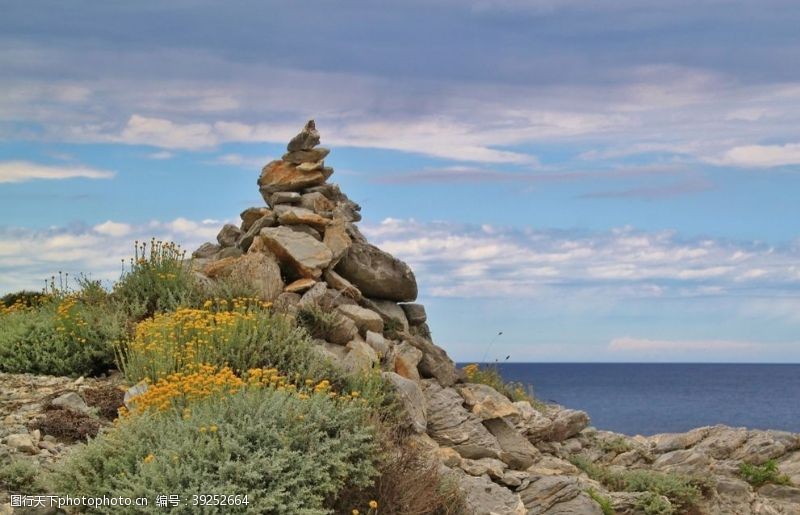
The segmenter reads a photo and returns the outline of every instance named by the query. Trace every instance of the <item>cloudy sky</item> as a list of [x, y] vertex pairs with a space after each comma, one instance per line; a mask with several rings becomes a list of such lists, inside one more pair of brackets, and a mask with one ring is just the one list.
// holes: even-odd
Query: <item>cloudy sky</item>
[[246, 207], [262, 204], [255, 182], [260, 169], [310, 117], [316, 118], [338, 184], [363, 207], [363, 231], [381, 247], [407, 260], [415, 269], [436, 341], [459, 360], [568, 361], [739, 361], [800, 362], [800, 5], [795, 0], [603, 0], [453, 0], [257, 2], [170, 2], [6, 1], [0, 17], [0, 292], [41, 287], [44, 278], [60, 270], [113, 280], [136, 238], [170, 238], [193, 250]]

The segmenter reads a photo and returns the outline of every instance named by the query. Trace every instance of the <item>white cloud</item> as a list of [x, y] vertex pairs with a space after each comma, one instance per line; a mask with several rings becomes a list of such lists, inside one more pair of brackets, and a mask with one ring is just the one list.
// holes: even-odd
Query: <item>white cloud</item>
[[665, 351], [670, 352], [693, 351], [750, 351], [758, 349], [762, 344], [744, 341], [710, 340], [666, 340], [623, 337], [613, 339], [608, 346], [608, 350], [614, 352], [644, 352]]
[[132, 226], [128, 224], [114, 222], [110, 220], [92, 227], [94, 231], [100, 234], [112, 236], [125, 236], [131, 233], [132, 229]]
[[732, 148], [724, 153], [721, 157], [716, 160], [719, 164], [724, 164], [742, 167], [748, 167], [765, 168], [800, 164], [800, 143], [790, 143], [783, 145], [751, 145], [739, 146]]
[[158, 160], [163, 160], [170, 159], [175, 156], [172, 152], [166, 151], [160, 151], [152, 153], [151, 153], [147, 155], [148, 158]]
[[61, 180], [75, 178], [102, 179], [109, 179], [115, 176], [114, 172], [86, 167], [80, 166], [58, 165], [46, 165], [34, 163], [26, 161], [6, 161], [0, 163], [0, 183], [16, 183], [25, 182], [33, 180]]

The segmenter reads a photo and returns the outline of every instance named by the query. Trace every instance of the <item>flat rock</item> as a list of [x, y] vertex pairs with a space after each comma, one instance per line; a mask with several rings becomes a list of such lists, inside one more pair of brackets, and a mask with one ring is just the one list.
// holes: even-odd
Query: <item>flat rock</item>
[[273, 207], [284, 204], [299, 204], [301, 197], [300, 193], [293, 191], [280, 191], [270, 195], [269, 199], [268, 204]]
[[577, 478], [565, 476], [534, 476], [528, 485], [520, 491], [520, 496], [530, 515], [534, 514], [557, 513], [568, 513], [592, 515], [602, 515], [602, 512], [597, 504], [590, 500], [594, 507], [587, 507], [587, 511], [576, 511], [556, 510], [557, 507], [578, 497], [582, 490], [578, 482]]
[[449, 478], [457, 483], [464, 496], [465, 506], [465, 515], [524, 515], [528, 513], [519, 495], [500, 485], [493, 482], [488, 475], [476, 477], [468, 474], [459, 469], [444, 469], [443, 474], [445, 478]]
[[544, 439], [549, 436], [553, 423], [551, 419], [542, 413], [533, 408], [528, 401], [518, 401], [513, 403], [519, 414], [520, 415], [509, 415], [508, 418], [522, 434], [524, 434], [531, 443], [536, 443]]
[[308, 225], [302, 224], [292, 224], [283, 226], [293, 231], [303, 233], [311, 236], [318, 241], [322, 242], [322, 237], [320, 231]]
[[343, 277], [355, 285], [366, 297], [398, 301], [414, 301], [417, 296], [417, 285], [415, 277], [409, 266], [400, 260], [370, 244], [353, 243], [336, 267], [336, 271]]
[[425, 323], [427, 320], [427, 314], [424, 305], [417, 303], [404, 303], [399, 305], [404, 310], [407, 321], [410, 325], [415, 326]]
[[281, 205], [276, 207], [275, 211], [278, 217], [278, 223], [285, 225], [307, 225], [319, 231], [324, 231], [331, 221], [330, 219], [321, 216], [308, 209], [294, 206]]
[[88, 413], [91, 411], [90, 409], [81, 396], [75, 392], [67, 392], [57, 397], [51, 401], [51, 405], [62, 408], [70, 409], [77, 412]]
[[246, 209], [240, 213], [240, 218], [242, 219], [241, 230], [244, 234], [251, 228], [256, 221], [266, 216], [269, 216], [273, 214], [270, 209], [263, 207], [252, 207], [247, 209]]
[[307, 172], [303, 172], [290, 163], [283, 161], [273, 161], [264, 167], [258, 181], [260, 192], [267, 203], [273, 193], [285, 191], [298, 191], [308, 187], [318, 185], [324, 183], [325, 177], [321, 171]]
[[284, 227], [262, 229], [260, 237], [264, 243], [277, 257], [282, 266], [287, 268], [297, 277], [318, 279], [322, 275], [322, 270], [329, 265], [332, 257], [331, 251], [324, 245], [312, 237], [305, 234], [296, 232]]
[[695, 445], [708, 435], [710, 428], [706, 427], [701, 427], [685, 433], [671, 433], [657, 434], [652, 436], [647, 439], [652, 448], [653, 452], [658, 453], [664, 453], [688, 448]]
[[282, 156], [282, 160], [292, 164], [299, 164], [309, 162], [315, 163], [321, 161], [330, 153], [330, 149], [323, 147], [316, 147], [316, 148], [304, 150], [299, 150], [286, 153]]
[[497, 440], [502, 450], [498, 457], [511, 468], [517, 470], [524, 470], [532, 466], [541, 453], [508, 422], [501, 418], [493, 418], [495, 419], [484, 420], [483, 424]]
[[484, 384], [466, 383], [457, 386], [457, 390], [464, 399], [465, 404], [470, 411], [483, 420], [495, 418], [514, 416], [519, 416], [519, 411], [511, 402], [508, 398], [498, 392], [493, 388]]
[[[335, 207], [335, 203], [327, 198], [326, 196], [319, 192], [312, 192], [308, 193], [304, 193], [301, 197], [300, 202], [300, 206], [319, 214], [324, 213], [329, 213], [333, 211]], [[303, 164], [297, 167], [302, 168]]]
[[323, 277], [330, 287], [339, 291], [346, 296], [356, 301], [360, 300], [362, 297], [360, 290], [353, 285], [330, 268], [324, 272]]
[[338, 311], [354, 321], [362, 334], [366, 335], [367, 331], [372, 331], [378, 333], [382, 333], [384, 325], [383, 319], [375, 312], [365, 308], [355, 305], [342, 305], [337, 308]]
[[491, 458], [482, 458], [477, 460], [467, 459], [463, 459], [459, 464], [460, 468], [468, 474], [474, 476], [481, 476], [486, 475], [495, 480], [501, 479], [504, 475], [507, 467], [505, 463], [497, 459]]
[[284, 289], [285, 292], [294, 293], [302, 293], [312, 288], [317, 282], [313, 279], [303, 278], [304, 279], [299, 279], [287, 285]]

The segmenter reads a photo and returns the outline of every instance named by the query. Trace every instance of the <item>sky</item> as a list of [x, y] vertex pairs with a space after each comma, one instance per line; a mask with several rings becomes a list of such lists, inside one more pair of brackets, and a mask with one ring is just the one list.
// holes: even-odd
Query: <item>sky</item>
[[361, 228], [373, 243], [407, 261], [414, 268], [435, 341], [457, 360], [661, 362], [800, 362], [800, 65], [800, 3], [793, 0], [604, 0], [574, 0], [234, 1], [1, 1], [0, 18], [0, 293], [43, 286], [45, 278], [60, 271], [114, 281], [137, 239], [164, 238], [194, 250], [247, 207], [264, 205], [255, 183], [262, 166], [283, 153], [287, 141], [310, 118], [316, 119], [336, 182], [363, 208]]

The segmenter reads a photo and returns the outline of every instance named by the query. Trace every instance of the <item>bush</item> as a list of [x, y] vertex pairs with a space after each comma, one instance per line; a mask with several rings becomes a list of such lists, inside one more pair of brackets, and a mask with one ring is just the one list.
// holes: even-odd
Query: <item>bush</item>
[[647, 492], [636, 502], [636, 507], [643, 512], [644, 515], [672, 515], [676, 513], [674, 508], [670, 502], [664, 496], [651, 492]]
[[[315, 392], [295, 393], [286, 388], [247, 386], [228, 396], [213, 394], [203, 399], [190, 401], [182, 411], [170, 408], [121, 417], [113, 429], [75, 450], [58, 468], [51, 478], [56, 492], [90, 496], [154, 497], [166, 493], [180, 494], [189, 500], [196, 493], [248, 496], [247, 512], [269, 514], [322, 514], [341, 490], [368, 485], [375, 473], [373, 462], [376, 446], [372, 429], [366, 422], [368, 411], [365, 404], [349, 396], [334, 397], [325, 389]], [[177, 513], [196, 513], [198, 508], [187, 503], [170, 511]], [[231, 510], [227, 506], [208, 507], [204, 513], [225, 513]]]
[[481, 368], [478, 364], [470, 364], [463, 368], [467, 378], [468, 382], [484, 384], [490, 386], [508, 398], [512, 401], [527, 401], [535, 408], [539, 410], [544, 409], [544, 404], [537, 400], [534, 396], [531, 388], [516, 382], [506, 382], [503, 378], [496, 366], [489, 366]]
[[615, 511], [612, 504], [611, 500], [607, 497], [604, 496], [591, 487], [586, 492], [600, 507], [603, 515], [615, 515]]
[[27, 307], [33, 307], [39, 304], [42, 299], [45, 295], [41, 292], [23, 290], [7, 294], [0, 298], [0, 315], [6, 311], [4, 310], [17, 309]]
[[701, 478], [669, 473], [664, 473], [640, 469], [628, 470], [614, 469], [595, 464], [581, 456], [573, 456], [570, 460], [574, 465], [586, 473], [590, 478], [598, 481], [608, 488], [614, 491], [643, 492], [649, 492], [667, 497], [674, 508], [678, 510], [677, 513], [684, 513], [697, 503], [702, 495], [711, 488], [708, 481]]
[[616, 437], [611, 439], [602, 439], [598, 440], [598, 446], [602, 451], [607, 452], [611, 452], [619, 454], [632, 450], [630, 443], [623, 437]]
[[339, 377], [332, 365], [318, 353], [304, 331], [296, 326], [286, 317], [272, 313], [267, 305], [251, 300], [237, 300], [230, 304], [223, 300], [217, 303], [208, 300], [201, 309], [179, 308], [176, 312], [160, 314], [137, 325], [133, 339], [119, 346], [120, 366], [128, 380], [135, 383], [145, 378], [155, 381], [191, 366], [203, 364], [229, 366], [238, 374], [252, 368], [271, 367], [305, 378]]
[[336, 325], [337, 316], [336, 312], [326, 311], [315, 305], [311, 305], [302, 308], [298, 311], [296, 319], [299, 326], [305, 329], [312, 338], [322, 339], [326, 339]]
[[67, 294], [60, 292], [42, 297], [37, 305], [21, 309], [13, 309], [0, 315], [0, 371], [15, 373], [26, 373], [77, 376], [84, 375], [96, 375], [106, 371], [114, 365], [114, 351], [113, 342], [125, 336], [125, 318], [108, 300], [104, 290], [97, 291], [94, 283], [86, 282], [81, 290]]
[[183, 306], [197, 305], [201, 296], [200, 289], [185, 258], [185, 252], [176, 244], [153, 239], [150, 243], [150, 249], [148, 254], [146, 243], [135, 242], [134, 257], [130, 259], [130, 270], [123, 273], [120, 279], [114, 286], [113, 293], [115, 299], [132, 319], [139, 320], [163, 312], [171, 311]]
[[780, 473], [778, 469], [777, 464], [774, 459], [768, 461], [760, 466], [744, 463], [740, 463], [739, 472], [742, 478], [756, 488], [768, 483], [783, 485], [792, 485], [791, 481], [788, 476]]
[[41, 474], [38, 466], [34, 465], [31, 461], [22, 459], [14, 459], [0, 469], [0, 490], [4, 490], [13, 493], [23, 493], [28, 495], [45, 491], [39, 482]]

